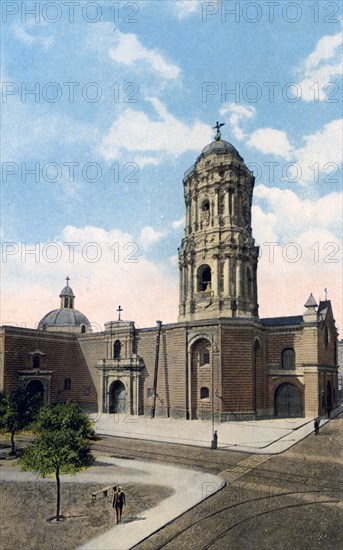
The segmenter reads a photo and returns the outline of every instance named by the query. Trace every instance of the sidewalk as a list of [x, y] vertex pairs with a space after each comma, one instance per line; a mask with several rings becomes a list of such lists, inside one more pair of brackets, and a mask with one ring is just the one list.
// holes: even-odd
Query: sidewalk
[[[175, 493], [162, 501], [155, 507], [151, 508], [132, 518], [123, 516], [122, 523], [117, 525], [79, 547], [79, 550], [128, 550], [203, 500], [209, 497], [225, 486], [224, 480], [220, 477], [202, 472], [166, 465], [150, 463], [136, 460], [132, 461], [106, 457], [97, 457], [97, 461], [101, 460], [107, 464], [113, 464], [117, 466], [130, 466], [130, 474], [120, 474], [120, 484], [136, 481], [142, 483], [157, 484], [173, 488]], [[114, 476], [118, 478], [118, 472], [116, 467]], [[113, 473], [109, 481], [113, 482]], [[91, 481], [88, 476], [86, 481]]]
[[[258, 454], [280, 454], [314, 431], [314, 418], [290, 418], [288, 419], [273, 419], [253, 421], [243, 421], [219, 423], [214, 424], [218, 434], [218, 449]], [[204, 447], [210, 447], [212, 438], [212, 423], [198, 420], [189, 421], [180, 419], [162, 418], [151, 419], [143, 416], [135, 416], [106, 414], [98, 415], [90, 415], [98, 434], [137, 439], [165, 442]], [[343, 405], [331, 412], [331, 419], [343, 412]], [[330, 421], [324, 416], [321, 420], [321, 426]]]

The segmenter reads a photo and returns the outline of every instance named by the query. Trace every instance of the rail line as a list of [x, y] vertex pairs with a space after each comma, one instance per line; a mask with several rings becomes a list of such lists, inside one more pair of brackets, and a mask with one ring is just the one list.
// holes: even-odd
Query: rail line
[[[256, 502], [271, 499], [270, 495], [266, 496], [258, 497], [239, 502], [225, 507], [215, 511], [195, 521], [174, 535], [171, 536], [163, 542], [163, 545], [156, 547], [156, 550], [163, 550], [161, 549], [178, 538], [186, 532], [204, 521], [212, 518], [222, 513], [237, 507]], [[206, 550], [213, 544], [233, 528], [250, 519], [283, 509], [314, 504], [322, 504], [334, 502], [340, 502], [340, 500], [329, 500], [307, 503], [302, 503], [284, 506], [258, 513], [243, 519], [227, 528], [219, 534], [202, 548], [202, 550]], [[307, 491], [292, 491], [274, 494], [272, 499], [287, 496], [292, 496], [302, 494], [320, 493], [322, 491], [316, 490], [311, 490]], [[132, 548], [137, 548], [140, 543]]]
[[215, 537], [208, 543], [202, 547], [202, 550], [207, 550], [220, 539], [227, 535], [229, 531], [251, 519], [265, 515], [282, 510], [306, 506], [310, 506], [318, 504], [323, 504], [335, 502], [340, 502], [337, 500], [328, 500], [324, 501], [305, 503], [301, 503], [284, 506], [276, 508], [255, 514], [244, 519], [239, 521], [227, 528]]
[[330, 478], [319, 478], [315, 476], [300, 474], [283, 470], [276, 470], [265, 467], [253, 467], [239, 463], [229, 461], [225, 461], [225, 467], [222, 462], [211, 459], [212, 460], [196, 457], [196, 465], [193, 458], [188, 458], [184, 456], [181, 458], [176, 455], [163, 452], [134, 449], [123, 447], [119, 450], [116, 448], [111, 448], [111, 441], [109, 446], [102, 443], [93, 442], [92, 446], [95, 450], [105, 453], [117, 458], [132, 458], [160, 460], [162, 462], [169, 462], [173, 460], [179, 465], [183, 465], [189, 467], [201, 467], [207, 469], [214, 466], [218, 471], [218, 475], [224, 469], [239, 466], [243, 471], [242, 476], [251, 472], [257, 477], [264, 480], [269, 480], [274, 476], [278, 476], [278, 481], [292, 483], [308, 483], [311, 479], [317, 487], [319, 482], [324, 485], [328, 489], [336, 489], [340, 485], [343, 491], [343, 481], [337, 481], [333, 486]]

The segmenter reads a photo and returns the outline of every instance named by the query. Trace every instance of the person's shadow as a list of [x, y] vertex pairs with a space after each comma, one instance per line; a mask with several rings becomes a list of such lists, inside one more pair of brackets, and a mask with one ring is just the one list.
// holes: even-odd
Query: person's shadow
[[131, 522], [144, 520], [147, 518], [135, 516], [130, 516], [126, 518], [122, 518], [121, 523], [131, 523]]

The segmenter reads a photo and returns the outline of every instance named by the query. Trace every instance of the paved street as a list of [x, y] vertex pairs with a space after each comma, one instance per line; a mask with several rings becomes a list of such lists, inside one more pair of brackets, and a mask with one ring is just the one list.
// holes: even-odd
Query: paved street
[[196, 467], [208, 472], [220, 474], [226, 481], [226, 487], [204, 502], [198, 505], [137, 546], [138, 550], [177, 549], [252, 549], [301, 550], [322, 548], [340, 550], [342, 537], [342, 436], [343, 420], [340, 416], [323, 426], [319, 436], [312, 434], [284, 453], [276, 456], [252, 455], [219, 450], [214, 452], [208, 449], [130, 439], [106, 438], [99, 443], [102, 449], [107, 445], [114, 455], [136, 458], [154, 458], [158, 461], [176, 463], [183, 466]]

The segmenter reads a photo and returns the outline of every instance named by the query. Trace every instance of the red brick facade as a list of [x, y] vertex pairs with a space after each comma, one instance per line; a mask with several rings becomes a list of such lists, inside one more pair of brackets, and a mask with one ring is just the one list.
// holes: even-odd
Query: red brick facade
[[[337, 404], [336, 336], [333, 320], [329, 315], [324, 322], [308, 323], [291, 318], [288, 325], [284, 317], [280, 321], [235, 319], [203, 321], [162, 326], [160, 340], [156, 395], [156, 414], [160, 416], [208, 419], [213, 415], [220, 420], [272, 417], [279, 411], [279, 415], [292, 416], [292, 407], [303, 416], [322, 415]], [[45, 399], [53, 403], [72, 399], [90, 411], [98, 408], [107, 413], [111, 396], [111, 386], [101, 390], [101, 380], [111, 372], [112, 382], [121, 379], [124, 384], [127, 412], [150, 415], [154, 399], [154, 376], [158, 328], [135, 330], [131, 322], [131, 349], [124, 350], [128, 357], [113, 361], [113, 343], [118, 337], [117, 331], [81, 335], [6, 327], [1, 330], [2, 342], [1, 391], [9, 392], [19, 385], [26, 385], [32, 380], [43, 381]], [[122, 328], [119, 336], [123, 342], [127, 335]], [[133, 379], [136, 386], [135, 394], [129, 387]], [[128, 400], [134, 400], [135, 404], [130, 409]], [[283, 402], [277, 403], [278, 395]], [[119, 321], [113, 326], [121, 326]]]

